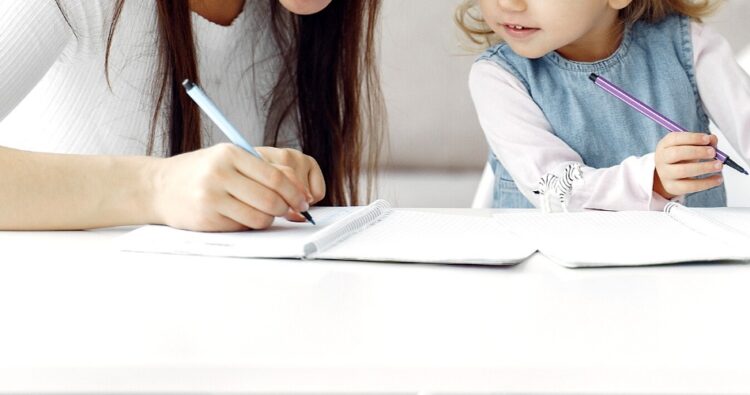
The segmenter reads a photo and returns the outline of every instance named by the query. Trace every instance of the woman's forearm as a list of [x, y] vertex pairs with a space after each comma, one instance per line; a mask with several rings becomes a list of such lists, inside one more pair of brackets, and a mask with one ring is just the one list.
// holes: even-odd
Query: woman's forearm
[[154, 171], [159, 158], [145, 157], [70, 155], [29, 152], [0, 147], [0, 226], [1, 230], [52, 230], [79, 229], [158, 222], [153, 203], [155, 184]]

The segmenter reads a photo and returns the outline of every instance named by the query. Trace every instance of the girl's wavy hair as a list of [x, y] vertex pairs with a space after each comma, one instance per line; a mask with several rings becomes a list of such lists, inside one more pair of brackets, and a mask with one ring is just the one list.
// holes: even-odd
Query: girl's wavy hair
[[[367, 176], [367, 196], [372, 191], [379, 151], [384, 137], [385, 117], [376, 59], [375, 36], [381, 0], [333, 0], [323, 11], [310, 15], [294, 15], [281, 6], [277, 0], [264, 0], [268, 8], [271, 37], [280, 53], [280, 71], [265, 104], [268, 108], [264, 144], [277, 145], [283, 126], [288, 123], [295, 125], [302, 151], [316, 159], [322, 170], [327, 188], [326, 197], [318, 204], [325, 205], [357, 204], [359, 200], [360, 172]], [[171, 156], [202, 148], [200, 111], [180, 86], [185, 78], [200, 82], [188, 0], [155, 0], [157, 17], [156, 23], [158, 64], [154, 76], [155, 102], [147, 151], [152, 154], [161, 118], [166, 119], [162, 151]], [[114, 0], [114, 13], [109, 28], [104, 62], [106, 75], [109, 82], [109, 60], [115, 31], [126, 0]], [[61, 0], [54, 0], [69, 25]]]
[[[709, 15], [715, 11], [723, 0], [633, 0], [631, 4], [620, 11], [619, 16], [623, 24], [631, 24], [637, 21], [643, 21], [651, 23], [659, 22], [671, 14], [681, 14], [698, 20]], [[456, 10], [454, 18], [456, 24], [472, 43], [478, 46], [491, 46], [502, 40], [498, 37], [484, 20], [479, 9], [479, 0], [463, 0]]]

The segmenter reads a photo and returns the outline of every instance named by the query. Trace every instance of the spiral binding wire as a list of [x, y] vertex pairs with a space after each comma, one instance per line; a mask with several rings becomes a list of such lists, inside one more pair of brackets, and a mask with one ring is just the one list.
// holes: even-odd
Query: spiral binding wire
[[389, 214], [391, 206], [387, 201], [381, 199], [376, 201], [371, 204], [353, 212], [337, 222], [314, 234], [309, 241], [304, 244], [304, 257], [308, 258], [317, 252], [321, 251], [325, 251], [344, 239], [366, 228], [372, 224], [380, 220]]

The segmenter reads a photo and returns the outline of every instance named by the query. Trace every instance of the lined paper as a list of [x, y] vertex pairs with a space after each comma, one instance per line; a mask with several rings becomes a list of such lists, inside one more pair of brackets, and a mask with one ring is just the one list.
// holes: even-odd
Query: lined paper
[[478, 217], [403, 210], [392, 210], [379, 221], [314, 256], [318, 258], [331, 259], [438, 263], [491, 264], [504, 264], [517, 263], [533, 254], [537, 249], [501, 227], [491, 217]]
[[[541, 253], [567, 267], [626, 266], [726, 260], [741, 260], [750, 258], [750, 248], [738, 245], [710, 232], [705, 234], [699, 229], [693, 229], [661, 212], [636, 211], [620, 212], [589, 211], [572, 213], [544, 214], [539, 212], [498, 214], [494, 218], [506, 229], [533, 243]], [[750, 239], [744, 245], [750, 245]]]

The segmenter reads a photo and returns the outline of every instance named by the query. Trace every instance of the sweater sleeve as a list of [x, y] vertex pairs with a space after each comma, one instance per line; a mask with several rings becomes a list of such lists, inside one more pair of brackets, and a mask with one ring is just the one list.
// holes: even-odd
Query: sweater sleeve
[[[509, 72], [500, 66], [488, 61], [479, 61], [473, 67], [470, 74], [470, 89], [480, 123], [491, 149], [510, 174], [519, 189], [529, 201], [536, 203], [538, 199], [533, 193], [540, 178], [546, 173], [554, 170], [564, 162], [584, 162], [579, 154], [555, 135], [543, 112], [533, 100], [522, 83]], [[618, 165], [607, 168], [583, 167], [584, 184], [576, 189], [568, 205], [572, 209], [635, 210], [661, 210], [668, 201], [653, 192], [654, 157], [653, 153], [639, 157], [631, 156]]]
[[0, 77], [0, 122], [8, 115], [36, 85], [61, 55], [65, 49], [75, 38], [74, 34], [54, 0], [1, 0], [0, 5]]
[[[737, 62], [731, 48], [726, 40], [712, 28], [693, 21], [691, 30], [694, 50], [694, 64], [696, 80], [700, 96], [707, 114], [724, 135], [728, 142], [740, 155], [747, 162], [750, 157], [750, 78]], [[719, 148], [724, 143], [719, 142]]]

